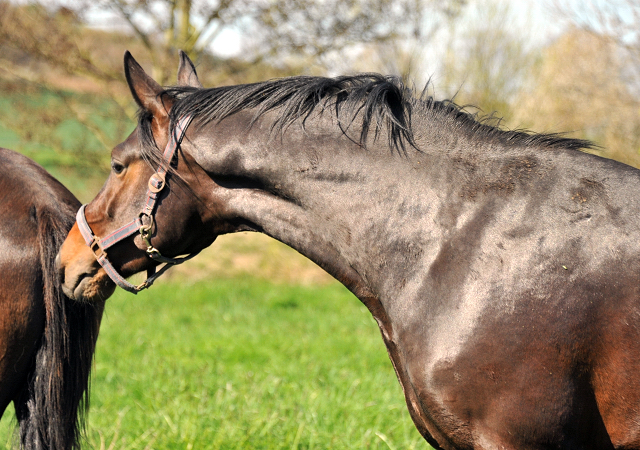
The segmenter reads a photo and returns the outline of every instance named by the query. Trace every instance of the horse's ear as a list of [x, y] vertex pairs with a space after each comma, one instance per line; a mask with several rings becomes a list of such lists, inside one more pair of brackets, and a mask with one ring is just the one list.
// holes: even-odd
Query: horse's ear
[[177, 84], [180, 86], [188, 86], [196, 88], [201, 88], [203, 87], [198, 78], [194, 64], [192, 62], [185, 52], [181, 50], [180, 53], [180, 61], [178, 71]]
[[166, 118], [173, 102], [169, 96], [163, 95], [164, 89], [154, 80], [148, 75], [132, 56], [129, 51], [126, 51], [124, 57], [125, 76], [132, 94], [136, 102], [141, 108], [151, 112], [156, 119]]

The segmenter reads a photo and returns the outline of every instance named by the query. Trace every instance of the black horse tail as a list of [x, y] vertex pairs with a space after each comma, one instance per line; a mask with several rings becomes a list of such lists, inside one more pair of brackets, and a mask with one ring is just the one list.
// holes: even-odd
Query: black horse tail
[[46, 317], [45, 327], [32, 372], [29, 378], [29, 396], [24, 417], [19, 419], [21, 447], [25, 450], [75, 450], [80, 448], [80, 442], [85, 430], [85, 419], [89, 405], [90, 374], [104, 303], [89, 304], [73, 301], [62, 292], [55, 260], [57, 253], [74, 221], [75, 213], [66, 203], [38, 208], [37, 214], [38, 230], [38, 243], [42, 273], [43, 295]]

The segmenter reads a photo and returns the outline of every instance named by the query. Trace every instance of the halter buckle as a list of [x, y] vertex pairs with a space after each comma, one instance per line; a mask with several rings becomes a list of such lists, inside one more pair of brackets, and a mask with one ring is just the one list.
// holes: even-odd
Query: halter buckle
[[102, 246], [101, 242], [97, 236], [94, 236], [93, 239], [89, 245], [90, 248], [97, 260], [98, 259], [99, 259], [106, 255], [106, 253]]

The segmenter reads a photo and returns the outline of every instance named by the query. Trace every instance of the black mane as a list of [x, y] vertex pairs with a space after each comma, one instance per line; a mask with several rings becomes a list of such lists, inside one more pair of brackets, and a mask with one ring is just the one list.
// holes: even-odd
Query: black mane
[[[172, 130], [179, 117], [189, 114], [194, 117], [194, 123], [200, 125], [219, 120], [245, 109], [255, 109], [254, 121], [268, 111], [279, 109], [279, 115], [271, 129], [282, 133], [294, 122], [300, 120], [303, 126], [306, 119], [319, 106], [325, 109], [330, 107], [337, 118], [350, 117], [350, 122], [340, 124], [342, 130], [346, 131], [357, 116], [361, 119], [360, 145], [364, 145], [371, 129], [377, 139], [381, 129], [386, 129], [390, 148], [404, 152], [407, 145], [417, 148], [412, 121], [412, 114], [425, 114], [453, 124], [458, 132], [464, 132], [471, 140], [499, 142], [509, 146], [537, 146], [549, 148], [586, 149], [595, 147], [590, 141], [568, 138], [559, 133], [542, 134], [519, 130], [507, 130], [491, 124], [493, 117], [483, 118], [450, 101], [437, 101], [425, 95], [426, 89], [420, 94], [413, 89], [406, 87], [399, 78], [372, 74], [352, 75], [333, 78], [301, 76], [283, 78], [258, 83], [203, 89], [174, 86], [164, 92], [177, 99], [171, 111]], [[141, 112], [139, 121], [144, 147], [155, 148], [148, 113]], [[148, 154], [149, 158], [155, 159], [154, 155]]]

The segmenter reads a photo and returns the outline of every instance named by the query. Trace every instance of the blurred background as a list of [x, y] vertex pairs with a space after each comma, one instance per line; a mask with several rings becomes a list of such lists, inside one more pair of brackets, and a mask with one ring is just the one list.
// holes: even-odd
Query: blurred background
[[[126, 49], [163, 85], [174, 84], [180, 48], [189, 54], [205, 87], [252, 82], [290, 75], [333, 75], [363, 72], [394, 74], [438, 99], [451, 99], [505, 128], [562, 133], [596, 142], [595, 153], [640, 168], [640, 0], [18, 0], [0, 0], [0, 145], [32, 157], [63, 182], [83, 203], [93, 198], [108, 175], [110, 149], [125, 138], [135, 126], [136, 108], [124, 80], [122, 58]], [[134, 302], [120, 291], [110, 302], [99, 342], [89, 448], [194, 448], [196, 436], [204, 436], [205, 448], [427, 448], [409, 419], [376, 327], [364, 308], [315, 265], [288, 248], [261, 235], [221, 237], [206, 253], [169, 273], [154, 289], [166, 296], [158, 317], [149, 315], [159, 303], [140, 294]], [[254, 410], [265, 392], [285, 392], [257, 414]], [[327, 336], [316, 341], [317, 353], [309, 353], [309, 341], [321, 329]], [[352, 370], [374, 348], [375, 360]], [[301, 370], [271, 366], [279, 358]], [[342, 412], [352, 395], [362, 391], [362, 398]], [[388, 429], [398, 416], [404, 425], [400, 432]], [[356, 319], [344, 329], [333, 329], [348, 316]], [[195, 348], [211, 350], [199, 360], [193, 354]], [[284, 331], [295, 339], [291, 340], [272, 341]], [[295, 327], [317, 322], [315, 332]], [[381, 391], [385, 391], [389, 402], [379, 406]], [[204, 328], [208, 331], [196, 343], [186, 337], [201, 335]], [[265, 316], [270, 316], [272, 328], [263, 330]], [[196, 284], [213, 276], [220, 283]], [[215, 416], [216, 426], [198, 420]], [[331, 297], [337, 304], [321, 314]], [[383, 411], [369, 419], [364, 410]], [[336, 339], [334, 353], [329, 352], [329, 340]], [[316, 403], [326, 397], [329, 402], [319, 408]], [[288, 290], [293, 286], [307, 286], [307, 290]], [[213, 428], [219, 435], [205, 437]], [[183, 308], [172, 310], [178, 299]], [[266, 435], [277, 436], [265, 444]], [[350, 422], [363, 416], [363, 423]]]

